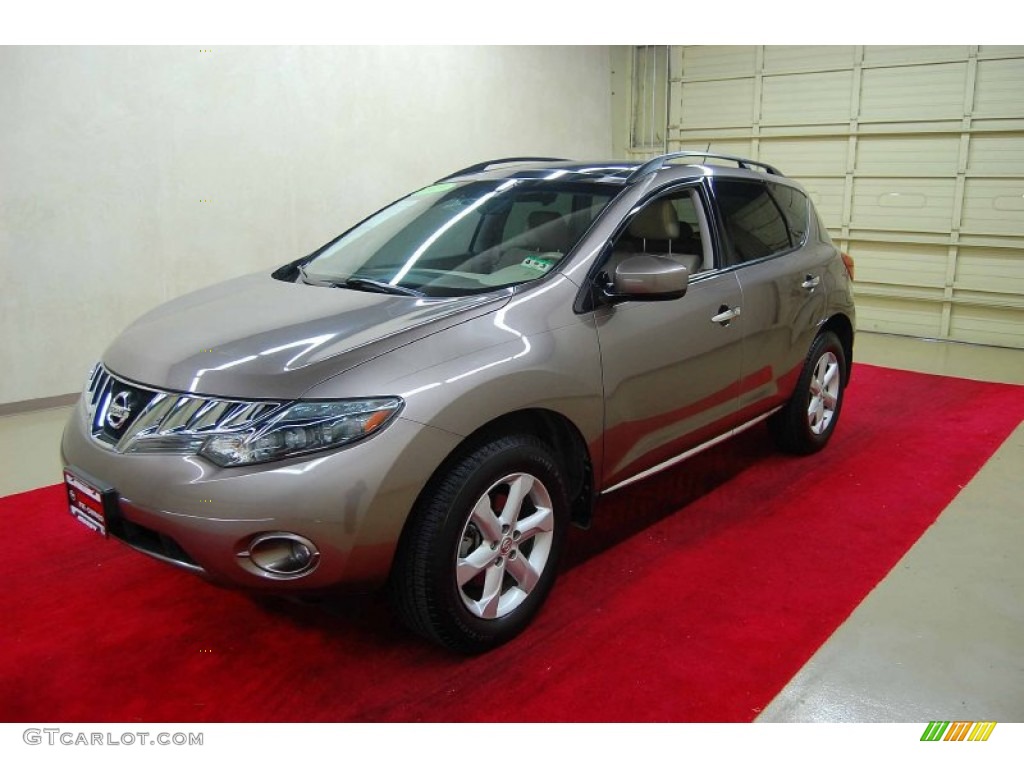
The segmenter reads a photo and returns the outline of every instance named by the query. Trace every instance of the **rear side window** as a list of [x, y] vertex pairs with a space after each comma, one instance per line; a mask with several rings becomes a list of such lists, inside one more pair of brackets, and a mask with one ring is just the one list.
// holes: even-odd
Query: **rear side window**
[[766, 186], [760, 183], [721, 179], [714, 179], [713, 184], [714, 194], [720, 212], [728, 246], [726, 250], [726, 264], [730, 266], [766, 257], [789, 249], [792, 244], [788, 228], [779, 208], [768, 193]]
[[794, 245], [802, 244], [807, 237], [809, 217], [808, 212], [808, 201], [805, 195], [795, 188], [775, 183], [769, 183], [771, 193], [781, 209], [788, 225], [789, 231]]

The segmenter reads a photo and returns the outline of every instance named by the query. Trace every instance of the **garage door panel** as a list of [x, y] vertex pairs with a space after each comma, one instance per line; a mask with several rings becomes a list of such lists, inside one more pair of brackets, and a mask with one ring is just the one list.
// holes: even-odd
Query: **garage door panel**
[[978, 54], [979, 58], [998, 57], [1024, 57], [1024, 46], [980, 45]]
[[968, 164], [968, 172], [986, 174], [1024, 176], [1024, 133], [1000, 133], [992, 135], [981, 135], [972, 137], [969, 147]]
[[844, 197], [844, 179], [822, 178], [801, 176], [797, 178], [804, 187], [827, 228], [836, 229], [842, 227], [842, 221]]
[[686, 130], [675, 133], [669, 138], [671, 142], [681, 144], [684, 149], [689, 150], [704, 149], [709, 141], [713, 142], [727, 140], [746, 141], [748, 148], [750, 144], [750, 127], [716, 127], [711, 130], [699, 128], [694, 130]]
[[804, 185], [838, 247], [848, 250], [857, 261], [859, 326], [864, 329], [1024, 347], [1024, 114], [1024, 46], [729, 46], [673, 49], [677, 77], [685, 60], [685, 72], [673, 90], [670, 147], [696, 149], [712, 144], [712, 149], [771, 162]]
[[970, 290], [1009, 294], [1024, 298], [1024, 249], [1016, 248], [993, 248], [961, 247], [957, 261], [955, 286], [959, 290]]
[[851, 227], [903, 231], [928, 232], [949, 232], [955, 193], [955, 179], [885, 179], [859, 178], [854, 180], [852, 206]]
[[764, 78], [761, 115], [761, 122], [768, 125], [845, 123], [850, 119], [850, 95], [852, 80], [852, 71], [773, 76]]
[[791, 72], [805, 70], [821, 70], [839, 68], [852, 68], [854, 62], [855, 46], [822, 46], [766, 46], [764, 56], [764, 73]]
[[711, 127], [749, 126], [753, 119], [754, 93], [754, 78], [748, 79], [691, 83], [684, 83], [682, 87], [681, 105], [683, 113], [688, 115], [687, 121], [688, 127], [713, 128]]
[[868, 70], [863, 71], [862, 80], [860, 118], [866, 121], [888, 121], [933, 119], [958, 119], [962, 117], [967, 69], [966, 63], [952, 63], [920, 66], [913, 66]]
[[684, 78], [717, 78], [749, 75], [754, 70], [756, 59], [756, 46], [688, 46], [683, 48], [682, 63], [682, 74]]
[[[724, 140], [707, 142], [701, 149], [705, 149], [712, 153], [743, 157], [750, 157], [751, 153], [751, 144], [750, 140], [740, 140], [732, 141]], [[710, 162], [715, 162], [713, 158]], [[723, 164], [730, 165], [728, 162]]]
[[857, 296], [857, 330], [907, 334], [934, 339], [940, 335], [942, 326], [942, 311], [941, 304], [937, 302], [915, 301], [903, 299], [866, 296], [862, 293]]
[[[704, 133], [699, 138], [691, 139], [683, 138], [679, 140], [673, 140], [669, 151], [686, 151], [701, 152], [705, 151], [715, 154], [721, 154], [748, 158], [753, 155], [751, 139], [737, 139], [733, 140], [727, 139], [708, 141]], [[708, 158], [707, 162], [715, 163], [735, 167], [735, 163], [724, 161], [718, 161], [713, 158]], [[693, 162], [702, 162], [702, 158], [698, 157]]]
[[962, 232], [973, 234], [999, 234], [1024, 236], [1024, 179], [968, 179], [966, 183], [961, 228]]
[[1022, 70], [1021, 61], [1017, 59], [1003, 60], [981, 61], [978, 64], [973, 113], [977, 117], [1019, 117], [1024, 115], [1024, 81], [1022, 81]]
[[792, 176], [842, 176], [845, 172], [848, 149], [848, 140], [844, 138], [775, 139], [771, 138], [760, 140], [760, 158], [779, 167]]
[[945, 282], [948, 248], [940, 245], [909, 244], [881, 242], [851, 241], [849, 250], [856, 260], [856, 270], [858, 281], [880, 284], [913, 286], [938, 289], [940, 298]]
[[1021, 327], [1024, 322], [1024, 310], [1005, 309], [966, 305], [954, 306], [951, 314], [950, 337], [957, 340], [1001, 346], [1020, 346], [1019, 336]]
[[882, 46], [865, 46], [863, 59], [865, 66], [879, 66], [937, 62], [946, 61], [962, 61], [967, 58], [970, 46]]
[[960, 140], [958, 135], [920, 136], [911, 135], [904, 137], [878, 137], [860, 138], [857, 144], [856, 170], [858, 174], [886, 176], [934, 176], [951, 177], [956, 175]]

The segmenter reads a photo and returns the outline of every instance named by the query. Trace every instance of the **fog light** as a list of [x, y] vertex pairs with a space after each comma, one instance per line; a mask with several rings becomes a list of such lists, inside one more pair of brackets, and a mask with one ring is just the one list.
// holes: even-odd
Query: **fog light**
[[311, 541], [296, 534], [281, 532], [260, 534], [251, 541], [247, 551], [239, 552], [238, 557], [247, 559], [257, 568], [261, 575], [275, 579], [289, 579], [306, 575], [314, 570], [319, 563], [320, 553]]

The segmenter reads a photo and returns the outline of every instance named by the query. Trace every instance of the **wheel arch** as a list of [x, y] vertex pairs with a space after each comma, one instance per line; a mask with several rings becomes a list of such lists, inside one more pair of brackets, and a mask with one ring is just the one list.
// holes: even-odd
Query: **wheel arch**
[[850, 319], [844, 314], [838, 313], [828, 318], [821, 326], [820, 333], [831, 331], [836, 335], [842, 345], [846, 364], [845, 377], [848, 385], [852, 373], [853, 361], [854, 327]]
[[449, 472], [452, 466], [469, 453], [498, 437], [511, 434], [524, 434], [534, 436], [550, 446], [559, 459], [566, 474], [573, 524], [584, 528], [590, 525], [594, 496], [594, 469], [590, 450], [579, 428], [566, 416], [550, 409], [537, 407], [522, 409], [504, 414], [481, 425], [468, 435], [439, 463], [417, 498], [417, 507], [423, 495], [429, 492], [438, 480]]

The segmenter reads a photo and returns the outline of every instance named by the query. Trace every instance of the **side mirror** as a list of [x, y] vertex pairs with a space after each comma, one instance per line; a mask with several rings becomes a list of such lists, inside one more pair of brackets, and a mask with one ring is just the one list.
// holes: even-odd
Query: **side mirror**
[[609, 285], [604, 288], [604, 298], [613, 303], [628, 301], [658, 301], [678, 299], [686, 294], [690, 273], [686, 266], [670, 258], [656, 255], [642, 253], [628, 257], [617, 265]]

